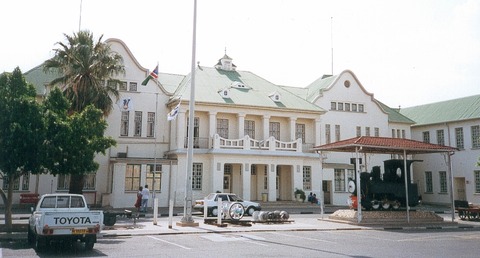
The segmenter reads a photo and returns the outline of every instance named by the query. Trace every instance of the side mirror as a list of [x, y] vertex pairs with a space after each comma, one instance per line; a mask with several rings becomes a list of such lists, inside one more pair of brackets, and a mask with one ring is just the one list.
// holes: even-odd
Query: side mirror
[[31, 213], [33, 213], [35, 209], [34, 208], [32, 205], [30, 208]]

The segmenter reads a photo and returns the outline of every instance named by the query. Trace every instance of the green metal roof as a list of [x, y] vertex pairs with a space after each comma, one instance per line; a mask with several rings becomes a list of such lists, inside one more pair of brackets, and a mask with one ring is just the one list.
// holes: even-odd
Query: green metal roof
[[27, 82], [33, 84], [36, 89], [37, 95], [44, 95], [45, 93], [45, 87], [48, 83], [57, 78], [61, 76], [57, 73], [51, 72], [46, 72], [46, 74], [43, 70], [43, 63], [39, 65], [24, 73], [24, 76]]
[[[200, 102], [222, 104], [228, 104], [263, 107], [270, 108], [283, 108], [310, 111], [323, 112], [323, 109], [288, 91], [283, 88], [268, 81], [250, 72], [244, 71], [229, 71], [208, 67], [198, 66], [195, 75], [195, 101]], [[172, 99], [180, 98], [187, 101], [190, 99], [190, 88], [191, 74], [187, 75], [178, 88]], [[278, 93], [281, 97], [281, 101], [275, 102], [268, 96], [273, 93]], [[218, 92], [225, 89], [229, 90], [229, 98], [223, 98]], [[236, 88], [231, 86], [237, 82], [245, 85], [245, 88]]]
[[172, 74], [168, 73], [162, 73], [160, 72], [157, 81], [162, 85], [164, 89], [170, 93], [174, 93], [181, 82], [185, 79], [185, 75]]
[[402, 123], [414, 124], [415, 122], [409, 118], [402, 114], [397, 111], [399, 110], [391, 108], [379, 101], [375, 99], [375, 100], [386, 113], [387, 111], [389, 122]]
[[414, 126], [434, 124], [456, 121], [475, 119], [480, 119], [480, 94], [472, 96], [422, 105], [401, 109], [400, 113], [408, 117], [417, 123]]
[[306, 87], [308, 90], [306, 99], [311, 102], [312, 101], [314, 101], [317, 96], [321, 94], [322, 90], [323, 90], [327, 88], [334, 82], [338, 75], [332, 76], [326, 76], [324, 75], [316, 80]]

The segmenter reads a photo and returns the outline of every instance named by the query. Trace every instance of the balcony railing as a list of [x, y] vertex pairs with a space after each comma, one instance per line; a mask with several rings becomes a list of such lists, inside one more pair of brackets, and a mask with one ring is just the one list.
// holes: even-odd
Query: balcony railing
[[285, 151], [302, 152], [302, 143], [301, 139], [289, 142], [285, 142], [277, 140], [272, 136], [265, 140], [256, 140], [251, 138], [247, 135], [242, 138], [238, 139], [227, 139], [215, 134], [213, 138], [213, 149], [229, 149], [260, 150], [281, 151]]

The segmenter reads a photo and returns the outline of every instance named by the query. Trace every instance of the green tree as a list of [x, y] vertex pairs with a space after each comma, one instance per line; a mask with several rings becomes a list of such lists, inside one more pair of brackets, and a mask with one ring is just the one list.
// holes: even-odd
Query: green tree
[[[112, 137], [105, 137], [104, 133], [107, 127], [107, 123], [104, 119], [101, 111], [92, 105], [88, 106], [81, 112], [75, 113], [68, 115], [68, 108], [70, 104], [59, 89], [55, 88], [50, 94], [44, 103], [45, 113], [45, 119], [48, 130], [46, 133], [46, 140], [44, 145], [45, 153], [44, 160], [45, 166], [52, 175], [63, 174], [68, 174], [82, 178], [85, 174], [95, 172], [99, 165], [95, 161], [95, 156], [99, 153], [105, 154], [105, 150], [116, 144]], [[81, 192], [83, 185], [83, 180], [80, 185], [81, 189], [73, 189]]]
[[[114, 102], [111, 98], [118, 100], [119, 94], [116, 85], [121, 82], [113, 77], [125, 73], [122, 56], [111, 50], [110, 46], [102, 41], [103, 35], [95, 42], [92, 32], [84, 30], [70, 36], [65, 33], [66, 43], [58, 42], [59, 47], [55, 50], [55, 56], [44, 63], [44, 70], [55, 72], [62, 75], [50, 82], [50, 86], [59, 85], [64, 91], [65, 96], [71, 101], [70, 114], [82, 112], [87, 106], [92, 105], [101, 110], [104, 115], [108, 115], [113, 108]], [[69, 191], [72, 193], [82, 193], [84, 178], [83, 173], [72, 171]], [[112, 82], [114, 83], [106, 83], [106, 81]]]
[[0, 117], [0, 175], [8, 187], [5, 194], [3, 187], [0, 190], [0, 194], [5, 205], [5, 222], [7, 229], [11, 229], [12, 223], [11, 217], [12, 199], [14, 182], [22, 176], [26, 176], [30, 173], [34, 174], [43, 173], [42, 162], [41, 156], [42, 156], [45, 128], [41, 110], [41, 105], [35, 101], [36, 91], [32, 85], [27, 84], [20, 69], [17, 66], [11, 74], [4, 73], [0, 77], [0, 109], [3, 113]]

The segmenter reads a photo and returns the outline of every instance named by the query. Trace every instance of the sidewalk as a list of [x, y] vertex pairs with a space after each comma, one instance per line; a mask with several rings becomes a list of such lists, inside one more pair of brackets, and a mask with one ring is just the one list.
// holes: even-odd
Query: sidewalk
[[[117, 218], [117, 223], [111, 227], [105, 227], [100, 234], [98, 238], [107, 238], [125, 236], [161, 235], [216, 233], [247, 232], [282, 231], [318, 231], [341, 230], [391, 230], [414, 229], [467, 228], [480, 228], [480, 222], [462, 221], [456, 217], [455, 222], [451, 222], [451, 213], [449, 214], [449, 208], [444, 206], [432, 206], [424, 205], [421, 207], [415, 207], [419, 210], [426, 210], [433, 211], [438, 214], [443, 214], [444, 223], [384, 223], [364, 225], [331, 220], [327, 217], [335, 211], [347, 207], [331, 206], [326, 206], [324, 210], [324, 215], [320, 214], [320, 208], [318, 205], [297, 203], [277, 203], [275, 204], [264, 204], [261, 209], [265, 211], [284, 210], [288, 210], [290, 217], [288, 222], [280, 223], [265, 223], [251, 222], [252, 217], [245, 217], [240, 220], [246, 222], [246, 225], [242, 225], [230, 223], [226, 223], [226, 226], [219, 226], [205, 223], [203, 216], [194, 213], [193, 218], [194, 222], [198, 223], [198, 226], [190, 227], [177, 225], [181, 220], [183, 216], [183, 208], [179, 207], [174, 208], [174, 216], [170, 219], [168, 216], [168, 208], [159, 208], [159, 213], [156, 224], [154, 224], [154, 219], [151, 211], [137, 219], [120, 217]], [[0, 232], [0, 241], [5, 241], [17, 239], [26, 239], [27, 235], [26, 232], [20, 232], [10, 233]], [[26, 224], [29, 214], [21, 213], [17, 213], [13, 215], [13, 222], [17, 224]], [[0, 219], [4, 221], [2, 213]]]

